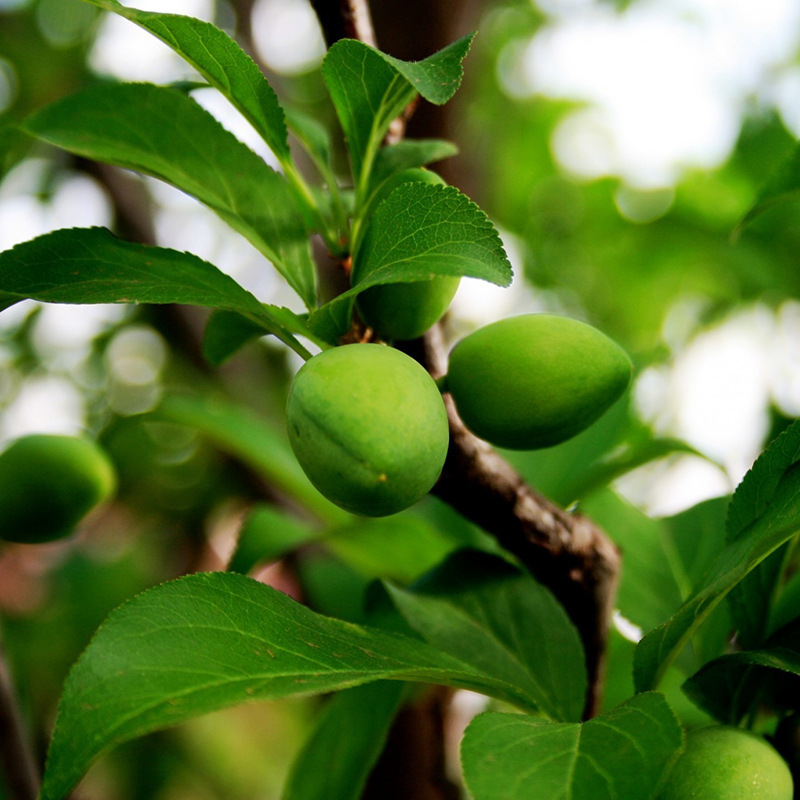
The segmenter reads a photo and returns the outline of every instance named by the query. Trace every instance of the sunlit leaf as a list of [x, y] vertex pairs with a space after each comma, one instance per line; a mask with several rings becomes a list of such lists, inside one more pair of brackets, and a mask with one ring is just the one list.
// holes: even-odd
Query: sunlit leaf
[[760, 457], [737, 489], [732, 499], [728, 516], [728, 541], [720, 552], [702, 585], [671, 618], [647, 634], [637, 646], [635, 665], [635, 683], [638, 691], [654, 688], [667, 667], [692, 633], [733, 587], [774, 551], [793, 536], [800, 526], [800, 425], [796, 422], [775, 440]]
[[353, 288], [341, 294], [310, 316], [308, 325], [329, 342], [346, 330], [354, 300], [357, 294], [369, 287], [382, 284], [429, 280], [438, 275], [467, 276], [483, 279], [501, 286], [510, 285], [512, 270], [497, 231], [483, 211], [454, 187], [428, 184], [417, 181], [399, 185], [380, 204], [373, 215], [353, 267]]
[[322, 616], [266, 585], [235, 573], [197, 573], [154, 587], [124, 604], [109, 616], [71, 671], [64, 687], [44, 777], [41, 800], [62, 800], [99, 755], [122, 742], [160, 728], [167, 727], [211, 711], [241, 703], [331, 691], [384, 679], [438, 683], [487, 693], [528, 708], [532, 702], [521, 690], [474, 669], [418, 640]]
[[282, 309], [261, 304], [254, 296], [214, 266], [194, 255], [165, 248], [136, 244], [119, 239], [103, 228], [75, 228], [54, 231], [18, 245], [0, 254], [0, 309], [28, 298], [44, 302], [72, 304], [119, 303], [176, 303], [232, 310], [245, 315], [251, 328], [259, 331], [259, 335], [273, 334], [299, 352], [306, 352], [284, 323], [288, 318]]
[[130, 20], [159, 38], [196, 69], [236, 107], [262, 137], [279, 159], [284, 160], [289, 158], [287, 130], [283, 111], [275, 93], [257, 64], [229, 35], [212, 24], [192, 17], [140, 10], [124, 6], [114, 0], [83, 0], [100, 8], [117, 14]]
[[355, 176], [359, 176], [365, 163], [376, 151], [390, 124], [412, 100], [418, 92], [429, 101], [438, 104], [446, 102], [457, 91], [462, 75], [462, 62], [466, 55], [473, 35], [469, 35], [422, 61], [413, 63], [392, 58], [359, 41], [347, 39], [334, 43], [323, 61], [322, 72], [347, 140]]
[[376, 157], [371, 182], [373, 187], [377, 186], [393, 174], [411, 168], [421, 167], [454, 156], [459, 152], [457, 146], [449, 141], [436, 139], [405, 139], [394, 144], [383, 147]]
[[50, 104], [27, 119], [22, 127], [29, 133], [49, 143], [79, 155], [152, 175], [172, 184], [210, 207], [228, 224], [243, 235], [273, 263], [310, 309], [316, 302], [316, 278], [304, 221], [286, 181], [196, 102], [178, 91], [147, 84], [99, 84]]

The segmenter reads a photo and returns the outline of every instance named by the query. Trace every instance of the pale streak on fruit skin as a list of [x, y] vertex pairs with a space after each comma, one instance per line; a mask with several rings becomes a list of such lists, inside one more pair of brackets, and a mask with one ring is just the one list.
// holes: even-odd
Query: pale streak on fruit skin
[[732, 727], [717, 725], [689, 731], [684, 752], [674, 766], [660, 794], [658, 800], [793, 800], [793, 781], [787, 765], [771, 745], [761, 737], [748, 731]]
[[379, 344], [350, 344], [324, 351], [306, 362], [294, 378], [287, 404], [287, 420], [290, 443], [303, 469], [316, 488], [331, 501], [351, 512], [371, 516], [382, 516], [395, 513], [415, 503], [430, 490], [441, 472], [449, 441], [447, 414], [441, 396], [432, 378], [421, 365], [400, 351]]
[[55, 540], [69, 535], [84, 516], [113, 493], [116, 487], [116, 473], [107, 455], [92, 441], [78, 437], [47, 434], [32, 434], [13, 441], [0, 456], [0, 539], [23, 543], [38, 543]]
[[536, 449], [555, 445], [579, 433], [599, 418], [624, 392], [630, 381], [632, 366], [627, 354], [611, 340], [592, 326], [569, 318], [546, 314], [531, 314], [507, 318], [480, 328], [457, 343], [451, 352], [448, 373], [443, 387], [451, 394], [464, 424], [476, 435], [497, 446], [512, 449]]

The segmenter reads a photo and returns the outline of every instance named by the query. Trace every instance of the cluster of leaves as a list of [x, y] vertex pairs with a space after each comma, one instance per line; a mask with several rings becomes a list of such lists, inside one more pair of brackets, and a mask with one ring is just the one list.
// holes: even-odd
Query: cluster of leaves
[[[306, 358], [310, 354], [296, 337], [300, 334], [323, 348], [335, 342], [349, 325], [354, 296], [373, 285], [429, 279], [436, 275], [466, 275], [508, 285], [512, 274], [495, 229], [481, 211], [456, 189], [414, 185], [400, 188], [367, 217], [370, 198], [385, 180], [403, 169], [423, 165], [453, 152], [448, 143], [437, 141], [403, 142], [390, 149], [380, 147], [391, 121], [418, 93], [432, 102], [444, 103], [458, 87], [470, 36], [416, 65], [397, 61], [357, 41], [342, 41], [330, 50], [322, 70], [352, 154], [354, 190], [342, 193], [332, 169], [330, 136], [320, 125], [296, 112], [287, 115], [257, 65], [222, 30], [196, 19], [127, 9], [112, 0], [98, 0], [94, 5], [124, 15], [170, 45], [247, 118], [275, 155], [284, 174], [279, 174], [227, 131], [180, 87], [100, 83], [49, 105], [26, 120], [22, 129], [39, 139], [79, 155], [158, 177], [203, 202], [265, 255], [299, 296], [309, 313], [302, 315], [264, 304], [207, 262], [183, 253], [121, 242], [103, 230], [74, 229], [35, 239], [5, 254], [2, 301], [5, 308], [23, 298], [69, 303], [183, 303], [228, 311], [209, 326], [205, 353], [217, 364], [253, 335], [273, 334]], [[320, 306], [310, 244], [311, 233], [320, 233], [333, 255], [349, 253], [358, 260], [358, 285]], [[297, 169], [289, 148], [287, 121], [317, 167], [328, 191], [309, 186]]]
[[[66, 680], [42, 789], [42, 800], [64, 798], [98, 756], [121, 742], [235, 703], [339, 690], [296, 762], [284, 796], [290, 800], [314, 797], [345, 798], [357, 797], [411, 683], [432, 683], [473, 690], [516, 712], [491, 710], [471, 722], [461, 746], [465, 781], [476, 800], [532, 796], [650, 797], [682, 749], [684, 711], [667, 685], [677, 676], [695, 705], [722, 722], [755, 722], [766, 707], [777, 715], [798, 712], [800, 665], [795, 582], [785, 580], [793, 536], [800, 524], [800, 427], [793, 425], [767, 449], [728, 502], [701, 506], [669, 521], [650, 521], [602, 492], [593, 492], [584, 504], [625, 547], [627, 566], [619, 601], [620, 612], [648, 632], [638, 644], [616, 640], [610, 667], [608, 709], [582, 723], [587, 684], [581, 638], [553, 596], [505, 558], [449, 539], [411, 515], [364, 523], [332, 506], [309, 485], [282, 437], [258, 420], [209, 400], [174, 397], [162, 403], [157, 417], [194, 428], [239, 457], [325, 523], [318, 527], [265, 505], [248, 518], [228, 572], [190, 575], [150, 589], [121, 605], [102, 625]], [[506, 285], [512, 275], [495, 230], [482, 211], [454, 188], [418, 184], [402, 186], [374, 209], [369, 201], [391, 174], [453, 154], [449, 143], [429, 140], [382, 145], [390, 123], [417, 94], [436, 104], [447, 101], [458, 86], [469, 37], [416, 64], [399, 61], [356, 41], [342, 41], [330, 49], [322, 69], [353, 163], [352, 186], [342, 190], [333, 169], [329, 133], [313, 120], [283, 108], [254, 62], [221, 30], [195, 19], [128, 9], [111, 0], [88, 1], [127, 18], [161, 38], [232, 102], [264, 139], [282, 167], [278, 174], [226, 131], [180, 87], [101, 83], [42, 109], [24, 123], [27, 133], [71, 152], [161, 178], [205, 203], [268, 258], [306, 306], [303, 314], [262, 303], [216, 267], [190, 254], [124, 242], [102, 229], [59, 230], [0, 254], [0, 301], [4, 309], [25, 298], [62, 303], [183, 303], [217, 310], [206, 330], [205, 351], [211, 363], [220, 363], [251, 337], [271, 333], [304, 358], [310, 354], [301, 339], [329, 348], [348, 327], [355, 296], [369, 286], [464, 274]], [[318, 540], [367, 579], [376, 574], [391, 577], [369, 585], [359, 623], [315, 612], [245, 575], [254, 565]], [[320, 303], [308, 238], [318, 233], [334, 255], [358, 260], [358, 284], [329, 302]], [[296, 167], [289, 146], [290, 129], [319, 171], [320, 185], [310, 185]], [[728, 652], [730, 631], [736, 631], [740, 650]]]

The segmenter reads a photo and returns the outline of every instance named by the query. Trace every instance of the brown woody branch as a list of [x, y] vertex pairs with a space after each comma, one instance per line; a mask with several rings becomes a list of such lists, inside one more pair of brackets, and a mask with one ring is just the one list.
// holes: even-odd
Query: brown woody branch
[[[504, 548], [516, 556], [538, 581], [549, 588], [562, 604], [579, 632], [585, 648], [589, 686], [584, 715], [589, 718], [597, 711], [604, 672], [605, 648], [621, 564], [620, 551], [595, 523], [583, 515], [569, 513], [529, 486], [514, 468], [494, 449], [468, 431], [459, 417], [451, 398], [445, 395], [450, 428], [450, 445], [444, 470], [432, 492], [456, 509], [460, 514], [493, 535]], [[447, 372], [447, 353], [441, 327], [437, 325], [408, 349], [437, 379]]]
[[35, 800], [39, 791], [39, 772], [28, 733], [24, 726], [10, 672], [0, 643], [0, 777], [7, 789], [10, 800]]
[[[446, 396], [450, 430], [450, 448], [442, 475], [433, 492], [461, 514], [497, 538], [501, 545], [516, 556], [538, 581], [550, 588], [565, 608], [580, 634], [584, 645], [590, 686], [585, 705], [585, 717], [590, 717], [597, 712], [604, 670], [605, 648], [621, 563], [619, 551], [600, 528], [587, 517], [570, 514], [531, 488], [504, 458], [464, 427], [450, 398]], [[374, 44], [373, 24], [362, 22], [370, 17], [366, 0], [327, 1], [315, 0], [313, 4], [319, 15], [329, 44], [345, 36], [361, 38], [353, 22], [360, 19], [364, 34], [363, 41]], [[422, 339], [408, 345], [407, 349], [437, 378], [447, 371], [446, 349], [440, 326], [436, 326]]]

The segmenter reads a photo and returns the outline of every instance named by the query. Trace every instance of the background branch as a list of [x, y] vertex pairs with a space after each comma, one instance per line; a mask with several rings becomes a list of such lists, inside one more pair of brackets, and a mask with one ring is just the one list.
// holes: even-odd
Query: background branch
[[9, 793], [9, 800], [36, 800], [39, 789], [39, 773], [28, 734], [24, 726], [10, 672], [0, 640], [0, 772]]
[[[617, 587], [620, 567], [620, 552], [602, 530], [588, 518], [568, 513], [531, 488], [513, 468], [492, 448], [471, 434], [463, 425], [450, 398], [446, 397], [450, 429], [450, 446], [447, 461], [434, 493], [496, 538], [505, 549], [514, 554], [539, 582], [550, 588], [565, 608], [580, 634], [585, 648], [589, 684], [584, 715], [591, 718], [598, 710], [604, 667], [606, 640]], [[349, 0], [343, 3], [313, 0], [329, 46], [343, 36], [359, 36], [356, 19], [374, 46], [374, 34], [366, 0]], [[405, 344], [405, 349], [438, 378], [447, 371], [447, 350], [440, 326], [435, 326], [423, 339]], [[392, 34], [407, 19], [416, 31], [438, 26], [441, 35], [446, 9], [437, 3], [427, 3], [424, 14], [393, 15]], [[430, 53], [446, 45], [449, 40], [432, 44]], [[382, 46], [398, 57], [409, 57], [396, 52], [382, 41]], [[441, 135], [441, 131], [428, 130], [426, 135]], [[428, 26], [428, 15], [437, 25]], [[397, 132], [392, 131], [392, 139], [397, 141]]]

